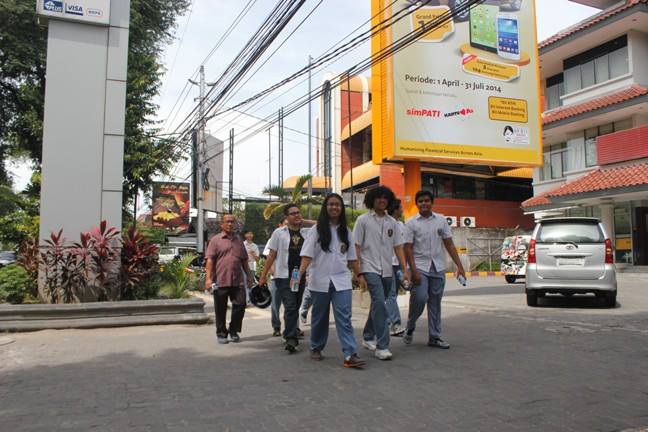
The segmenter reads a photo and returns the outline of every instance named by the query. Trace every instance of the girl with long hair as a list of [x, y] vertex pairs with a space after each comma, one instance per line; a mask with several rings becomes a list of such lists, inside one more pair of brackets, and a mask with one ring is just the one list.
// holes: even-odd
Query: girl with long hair
[[[353, 268], [356, 275], [360, 273], [352, 233], [348, 230], [343, 199], [339, 194], [330, 194], [324, 199], [315, 230], [311, 229], [301, 251], [300, 276], [310, 265], [309, 275], [310, 281], [309, 288], [312, 297], [311, 332], [310, 346], [312, 359], [317, 361], [322, 360], [322, 352], [327, 342], [328, 336], [330, 307], [332, 303], [337, 333], [344, 355], [344, 368], [362, 368], [366, 363], [357, 356], [357, 344], [351, 322], [352, 310], [352, 285], [349, 267]], [[357, 281], [366, 289], [366, 282], [362, 276]]]

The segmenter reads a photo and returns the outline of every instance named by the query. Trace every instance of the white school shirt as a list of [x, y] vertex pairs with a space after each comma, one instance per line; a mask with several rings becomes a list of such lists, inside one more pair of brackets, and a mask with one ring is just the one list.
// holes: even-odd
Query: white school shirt
[[[398, 227], [400, 228], [401, 241], [402, 243], [400, 244], [404, 244], [406, 239], [406, 232], [407, 228], [405, 227], [404, 223], [399, 220], [397, 220]], [[393, 253], [392, 258], [392, 266], [399, 266], [400, 264], [397, 257], [395, 253]], [[404, 269], [400, 269], [403, 270], [404, 272]]]
[[348, 248], [346, 248], [344, 243], [339, 240], [337, 233], [337, 226], [331, 226], [331, 235], [330, 252], [323, 251], [319, 242], [319, 235], [315, 227], [312, 228], [305, 239], [301, 253], [302, 258], [303, 256], [312, 258], [309, 270], [309, 290], [315, 292], [328, 292], [330, 283], [332, 282], [336, 291], [352, 290], [351, 273], [348, 267], [348, 262], [356, 260], [357, 256], [352, 232], [349, 230]]
[[391, 277], [393, 272], [392, 267], [391, 260], [394, 253], [394, 247], [399, 246], [403, 244], [403, 240], [398, 223], [392, 216], [385, 214], [381, 219], [373, 209], [367, 213], [362, 215], [357, 219], [353, 233], [356, 243], [361, 249], [361, 272], [366, 273], [374, 273], [379, 275], [384, 278]]
[[259, 250], [258, 246], [254, 243], [249, 243], [246, 241], [244, 241], [244, 245], [247, 253], [248, 253], [248, 263], [250, 270], [255, 271], [256, 269], [256, 261], [255, 259], [251, 257], [251, 253], [255, 253], [258, 257], [259, 255]]
[[[290, 240], [291, 242], [288, 226], [283, 226], [274, 231], [266, 247], [266, 249], [274, 250], [277, 254], [274, 264], [275, 271], [273, 277], [279, 279], [286, 279], [290, 278], [290, 269], [288, 269], [289, 252]], [[300, 228], [300, 232], [305, 241], [310, 230], [310, 228]]]
[[415, 264], [418, 270], [426, 273], [430, 271], [433, 263], [437, 272], [444, 272], [446, 268], [446, 251], [443, 243], [443, 239], [452, 238], [452, 233], [444, 215], [432, 212], [428, 218], [424, 218], [420, 213], [409, 219], [405, 224], [407, 229], [406, 234], [406, 243], [413, 244], [413, 252]]

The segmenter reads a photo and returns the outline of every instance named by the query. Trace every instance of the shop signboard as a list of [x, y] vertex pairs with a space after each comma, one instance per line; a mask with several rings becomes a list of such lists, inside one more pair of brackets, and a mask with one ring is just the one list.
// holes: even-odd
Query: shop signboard
[[110, 17], [110, 0], [73, 0], [69, 1], [59, 0], [37, 0], [37, 14], [45, 17], [80, 22], [90, 24], [109, 26]]

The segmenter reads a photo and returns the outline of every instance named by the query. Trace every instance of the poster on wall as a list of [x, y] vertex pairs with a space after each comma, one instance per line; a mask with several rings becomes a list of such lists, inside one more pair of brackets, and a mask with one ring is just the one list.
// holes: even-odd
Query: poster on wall
[[[374, 162], [379, 163], [386, 160], [418, 160], [434, 162], [510, 166], [536, 166], [542, 164], [539, 81], [535, 19], [535, 5], [533, 0], [488, 0], [468, 9], [462, 1], [433, 1], [424, 6], [416, 0], [372, 0], [373, 19], [406, 16], [393, 24], [388, 32], [371, 40], [374, 54], [397, 40], [422, 27], [432, 29], [415, 42], [372, 68], [373, 93]], [[459, 9], [464, 5], [465, 10], [450, 17], [452, 7]]]
[[153, 227], [163, 228], [174, 234], [186, 233], [189, 227], [190, 205], [190, 183], [160, 182], [155, 182], [153, 186], [153, 199], [152, 220]]

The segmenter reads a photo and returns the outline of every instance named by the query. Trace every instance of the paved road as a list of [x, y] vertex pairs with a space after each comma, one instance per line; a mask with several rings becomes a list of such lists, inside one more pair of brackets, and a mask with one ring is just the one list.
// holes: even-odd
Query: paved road
[[[541, 308], [529, 308], [524, 305], [523, 284], [508, 285], [499, 278], [472, 278], [467, 289], [450, 281], [444, 302], [445, 336], [453, 347], [446, 351], [426, 347], [426, 335], [417, 331], [414, 346], [404, 346], [399, 338], [392, 341], [393, 361], [381, 362], [363, 352], [369, 363], [364, 371], [344, 370], [334, 329], [322, 363], [311, 362], [305, 350], [293, 356], [286, 354], [277, 338], [271, 338], [268, 311], [248, 308], [242, 344], [216, 345], [213, 326], [168, 326], [76, 331], [49, 331], [3, 336], [0, 352], [0, 431], [278, 431], [291, 430], [336, 431], [389, 431], [424, 430], [447, 431], [584, 431], [647, 430], [648, 421], [648, 281], [620, 275], [619, 303], [615, 309], [604, 309], [588, 299], [549, 298]], [[364, 310], [355, 310], [354, 321], [358, 336], [364, 321]]]

